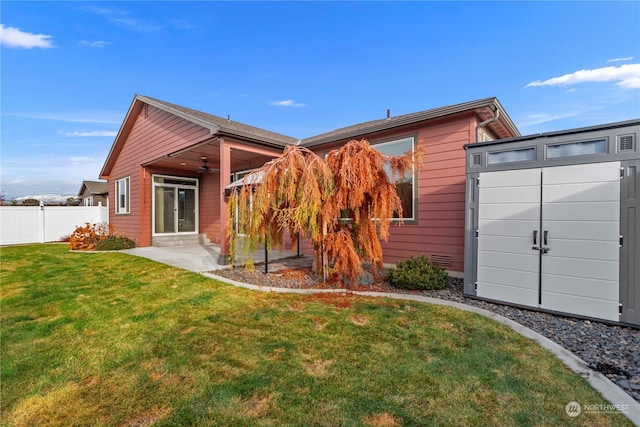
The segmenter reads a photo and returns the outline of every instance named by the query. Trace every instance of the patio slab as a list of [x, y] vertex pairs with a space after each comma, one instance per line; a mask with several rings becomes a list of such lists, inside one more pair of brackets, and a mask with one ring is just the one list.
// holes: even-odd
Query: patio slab
[[[162, 247], [140, 247], [119, 251], [121, 252], [149, 259], [186, 270], [199, 273], [223, 269], [230, 268], [230, 265], [219, 265], [217, 261], [220, 254], [220, 247], [217, 245], [208, 245], [201, 244], [197, 245], [193, 245]], [[269, 271], [276, 271], [279, 267], [277, 260], [295, 256], [296, 252], [270, 250], [268, 253], [269, 267]], [[258, 250], [251, 256], [257, 268], [264, 268], [264, 250]], [[282, 269], [286, 267], [280, 267]]]

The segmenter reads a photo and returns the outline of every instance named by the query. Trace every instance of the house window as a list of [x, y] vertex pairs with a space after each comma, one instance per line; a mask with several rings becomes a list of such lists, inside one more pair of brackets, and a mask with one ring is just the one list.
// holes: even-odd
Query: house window
[[[396, 181], [396, 189], [402, 203], [403, 211], [403, 220], [415, 220], [415, 208], [417, 201], [415, 196], [416, 182], [416, 174], [412, 173]], [[399, 156], [406, 152], [414, 149], [414, 137], [409, 137], [401, 139], [372, 145], [372, 147], [381, 153], [390, 156]], [[391, 180], [392, 178], [389, 168], [387, 168], [387, 174]], [[399, 218], [395, 214], [394, 218]]]
[[602, 154], [607, 152], [607, 144], [605, 139], [601, 140], [578, 142], [561, 144], [549, 145], [547, 147], [547, 159], [574, 156], [596, 154]]
[[88, 197], [84, 199], [84, 206], [89, 207], [93, 206], [93, 201], [92, 197]]
[[127, 177], [116, 181], [116, 198], [117, 202], [116, 207], [116, 214], [126, 214], [130, 213], [129, 206], [130, 180], [129, 176]]

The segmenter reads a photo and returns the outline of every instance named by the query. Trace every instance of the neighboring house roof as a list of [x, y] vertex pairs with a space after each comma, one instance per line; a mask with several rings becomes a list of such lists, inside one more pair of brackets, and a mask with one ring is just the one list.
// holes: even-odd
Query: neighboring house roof
[[85, 188], [90, 195], [104, 195], [108, 194], [108, 183], [105, 181], [83, 181], [83, 182], [77, 196], [82, 196], [84, 192]]
[[[495, 97], [462, 103], [358, 124], [301, 140], [199, 111], [145, 96], [136, 94], [113, 144], [100, 174], [101, 178], [108, 177], [119, 153], [134, 125], [136, 119], [144, 104], [150, 105], [207, 129], [212, 135], [237, 137], [246, 141], [279, 148], [297, 144], [308, 147], [349, 139], [357, 138], [376, 132], [388, 130], [450, 115], [472, 111], [480, 117], [495, 134], [499, 138], [508, 138], [521, 135], [504, 109]], [[489, 123], [490, 119], [498, 117]]]
[[493, 97], [423, 111], [361, 123], [301, 140], [301, 145], [309, 147], [350, 138], [355, 138], [372, 133], [391, 129], [445, 116], [472, 110], [479, 114], [483, 121], [494, 116], [496, 111], [500, 112], [498, 119], [491, 127], [499, 138], [519, 136], [519, 132], [497, 99]]

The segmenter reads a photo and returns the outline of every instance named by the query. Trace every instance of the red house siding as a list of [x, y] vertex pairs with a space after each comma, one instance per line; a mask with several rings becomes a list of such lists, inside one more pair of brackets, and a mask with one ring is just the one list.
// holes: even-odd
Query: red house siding
[[191, 145], [196, 141], [205, 140], [209, 135], [209, 130], [151, 106], [144, 106], [136, 118], [135, 123], [114, 164], [109, 179], [109, 194], [115, 194], [115, 181], [130, 176], [130, 214], [115, 214], [116, 203], [111, 203], [110, 221], [118, 232], [123, 233], [134, 240], [138, 246], [147, 246], [151, 244], [151, 170], [147, 170], [140, 165], [152, 160]]
[[212, 243], [221, 244], [220, 227], [220, 204], [219, 197], [220, 191], [219, 178], [218, 174], [204, 174], [200, 181], [200, 233], [205, 233]]
[[[393, 227], [388, 242], [383, 244], [384, 262], [393, 263], [409, 257], [424, 254], [431, 258], [435, 255], [445, 260], [444, 265], [448, 270], [462, 272], [464, 257], [464, 236], [465, 226], [464, 221], [465, 185], [465, 153], [463, 145], [473, 141], [475, 129], [475, 118], [470, 115], [430, 122], [429, 125], [419, 130], [417, 139], [423, 143], [423, 166], [418, 172], [418, 200], [417, 223], [407, 223], [401, 226]], [[445, 261], [450, 259], [450, 265]]]
[[[465, 219], [464, 214], [465, 192], [465, 152], [463, 145], [472, 142], [475, 137], [476, 120], [474, 114], [463, 114], [430, 121], [426, 124], [405, 127], [400, 130], [383, 132], [363, 136], [372, 144], [410, 136], [416, 136], [416, 142], [421, 141], [423, 146], [423, 166], [418, 172], [417, 207], [417, 221], [406, 222], [403, 226], [392, 226], [388, 242], [383, 242], [384, 263], [392, 263], [423, 254], [430, 257], [434, 255], [450, 259], [452, 263], [444, 266], [451, 271], [463, 272]], [[313, 148], [320, 155], [347, 142], [341, 141], [334, 144]], [[310, 253], [312, 249], [309, 242], [304, 242], [302, 248], [305, 253]]]

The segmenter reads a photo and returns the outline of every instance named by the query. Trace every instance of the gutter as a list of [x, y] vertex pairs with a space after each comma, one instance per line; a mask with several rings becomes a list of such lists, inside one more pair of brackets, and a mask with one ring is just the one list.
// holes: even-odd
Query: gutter
[[479, 133], [480, 129], [497, 120], [500, 116], [500, 111], [497, 107], [494, 112], [495, 112], [495, 116], [482, 122], [476, 126], [475, 133], [475, 143], [479, 142]]

